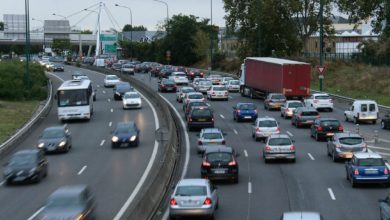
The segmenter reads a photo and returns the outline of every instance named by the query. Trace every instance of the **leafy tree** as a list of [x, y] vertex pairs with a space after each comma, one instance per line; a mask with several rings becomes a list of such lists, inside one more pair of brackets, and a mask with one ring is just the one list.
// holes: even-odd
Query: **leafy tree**
[[71, 49], [71, 46], [70, 39], [53, 39], [52, 47], [53, 51], [54, 51], [61, 54], [65, 51]]
[[0, 31], [3, 31], [4, 29], [4, 22], [1, 22], [0, 20]]
[[141, 25], [142, 26], [135, 26], [133, 28], [130, 24], [126, 24], [123, 28], [122, 30], [123, 32], [136, 31], [147, 31], [147, 28]]
[[88, 29], [87, 30], [83, 30], [82, 29], [81, 34], [92, 34], [92, 31]]

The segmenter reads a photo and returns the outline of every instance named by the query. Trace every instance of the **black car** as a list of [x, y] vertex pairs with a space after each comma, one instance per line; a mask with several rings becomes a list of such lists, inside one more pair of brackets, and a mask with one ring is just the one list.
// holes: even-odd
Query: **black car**
[[317, 118], [311, 126], [310, 135], [318, 141], [321, 139], [325, 139], [330, 138], [336, 133], [339, 132], [343, 132], [343, 127], [340, 122], [339, 120], [332, 118]]
[[60, 71], [60, 72], [64, 72], [64, 66], [63, 66], [59, 64], [54, 64], [53, 68], [53, 72]]
[[158, 87], [158, 91], [163, 92], [176, 92], [177, 88], [175, 82], [173, 80], [167, 79], [162, 79], [159, 83]]
[[239, 179], [239, 168], [238, 163], [236, 157], [237, 156], [233, 148], [222, 145], [216, 145], [214, 146], [207, 147], [203, 155], [203, 159], [201, 167], [201, 177], [206, 178], [212, 180], [230, 180], [234, 182], [234, 183], [238, 183]]
[[195, 78], [203, 78], [205, 74], [204, 73], [203, 71], [197, 69], [194, 69], [190, 70], [187, 74], [187, 76], [189, 80], [193, 80]]
[[311, 126], [314, 122], [316, 119], [320, 117], [319, 113], [315, 108], [311, 107], [298, 107], [298, 108], [294, 110], [291, 121], [291, 124], [298, 128], [304, 126]]
[[38, 215], [36, 219], [44, 220], [45, 219], [76, 219], [80, 220], [93, 219], [94, 212], [95, 206], [94, 197], [91, 191], [87, 185], [70, 185], [61, 187], [54, 191], [48, 198], [42, 212]]
[[214, 119], [213, 112], [210, 108], [206, 107], [192, 107], [187, 117], [187, 127], [190, 132], [193, 128], [201, 128], [214, 127]]
[[47, 176], [48, 170], [48, 162], [46, 159], [43, 151], [36, 149], [30, 150], [23, 150], [19, 151], [12, 155], [11, 159], [5, 164], [5, 168], [3, 172], [6, 183], [9, 184], [16, 182], [36, 182], [36, 183], [40, 182], [42, 178]]
[[183, 106], [184, 116], [186, 120], [189, 113], [192, 108], [197, 106], [197, 107], [201, 106], [204, 107], [208, 107], [210, 106], [206, 103], [202, 101], [191, 101], [187, 103]]
[[132, 146], [138, 146], [140, 141], [139, 139], [139, 135], [140, 131], [137, 126], [135, 122], [119, 122], [113, 132], [112, 141], [112, 148], [120, 147], [125, 146], [123, 147]]
[[123, 95], [127, 92], [134, 91], [134, 88], [127, 82], [118, 82], [120, 83], [116, 83], [113, 90], [114, 94], [114, 100], [121, 100]]
[[174, 70], [172, 66], [167, 65], [165, 66], [160, 70], [159, 76], [160, 80], [162, 78], [169, 78], [169, 77], [172, 73], [173, 71], [174, 73]]
[[39, 137], [38, 143], [37, 146], [38, 148], [43, 150], [47, 153], [54, 152], [68, 152], [72, 146], [71, 135], [71, 134], [66, 124], [62, 126], [59, 126], [49, 127], [43, 130], [42, 134]]
[[387, 114], [383, 116], [381, 120], [381, 128], [384, 129], [390, 129], [390, 114]]

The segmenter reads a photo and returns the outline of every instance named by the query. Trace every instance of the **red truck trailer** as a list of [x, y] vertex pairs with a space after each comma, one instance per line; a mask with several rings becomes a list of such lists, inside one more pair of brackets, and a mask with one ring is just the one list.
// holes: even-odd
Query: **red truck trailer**
[[244, 96], [264, 98], [270, 93], [281, 93], [285, 95], [287, 99], [301, 99], [309, 95], [310, 89], [310, 73], [311, 69], [310, 64], [296, 61], [267, 57], [247, 57], [241, 67], [240, 74], [240, 93]]

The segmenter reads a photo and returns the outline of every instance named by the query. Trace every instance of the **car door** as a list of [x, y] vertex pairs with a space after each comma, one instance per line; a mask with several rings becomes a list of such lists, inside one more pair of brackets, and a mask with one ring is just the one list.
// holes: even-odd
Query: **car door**
[[332, 138], [328, 140], [327, 149], [328, 147], [328, 151], [331, 155], [333, 153], [335, 145], [337, 144], [335, 143], [337, 140], [335, 136], [332, 137]]
[[44, 151], [39, 151], [38, 156], [38, 167], [37, 167], [40, 173], [45, 172], [47, 168], [47, 160], [46, 160], [44, 155]]
[[345, 111], [346, 118], [349, 120], [353, 120], [354, 116], [354, 112], [355, 108], [354, 105], [352, 105], [349, 110]]
[[214, 202], [213, 206], [215, 210], [216, 208], [217, 203], [218, 205], [218, 199], [217, 190], [216, 186], [210, 183], [210, 190], [212, 201]]

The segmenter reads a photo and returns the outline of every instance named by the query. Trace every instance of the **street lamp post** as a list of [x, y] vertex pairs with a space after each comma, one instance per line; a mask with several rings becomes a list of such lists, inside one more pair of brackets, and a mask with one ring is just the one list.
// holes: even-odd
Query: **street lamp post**
[[169, 32], [169, 10], [168, 3], [164, 1], [160, 0], [154, 0], [154, 1], [164, 4], [166, 7], [166, 12], [167, 16], [166, 14], [167, 24], [167, 30], [165, 31]]
[[30, 81], [29, 65], [30, 61], [30, 34], [29, 15], [29, 0], [25, 0], [25, 19], [26, 25], [25, 23], [26, 39], [26, 45], [25, 49], [26, 61], [26, 68], [24, 76], [25, 78], [25, 86], [29, 89], [31, 88]]
[[40, 22], [43, 24], [43, 51], [45, 54], [45, 28], [44, 21], [38, 19], [32, 18], [32, 20]]
[[52, 14], [52, 15], [60, 17], [64, 19], [65, 21], [67, 18], [67, 17], [59, 14], [53, 13]]
[[212, 9], [213, 1], [211, 0], [210, 3], [210, 71], [212, 70], [213, 62], [213, 44], [212, 31], [213, 27], [212, 12], [213, 10]]
[[[324, 39], [323, 34], [324, 36], [323, 29], [323, 4], [324, 4], [323, 0], [320, 0], [319, 18], [320, 20], [320, 66], [322, 69], [323, 65], [323, 43]], [[324, 74], [320, 73], [319, 78], [319, 90], [322, 91], [323, 89], [323, 75]]]
[[132, 11], [130, 7], [125, 6], [117, 4], [115, 4], [115, 6], [125, 8], [129, 10], [130, 16], [130, 23], [131, 27], [130, 31], [131, 45], [130, 44], [131, 48], [131, 50], [130, 57], [131, 55], [131, 60], [133, 60], [133, 20]]

